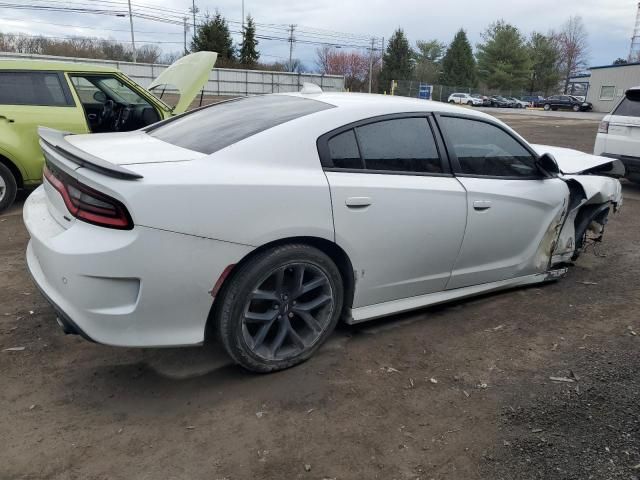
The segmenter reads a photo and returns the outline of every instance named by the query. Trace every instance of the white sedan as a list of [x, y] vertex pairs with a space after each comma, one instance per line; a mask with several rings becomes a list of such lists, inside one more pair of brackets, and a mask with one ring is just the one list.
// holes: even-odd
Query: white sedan
[[243, 98], [200, 109], [134, 132], [75, 136], [42, 128], [39, 134], [46, 159], [44, 182], [26, 201], [23, 218], [31, 237], [27, 250], [28, 267], [39, 288], [55, 308], [62, 328], [97, 342], [117, 346], [171, 346], [200, 344], [211, 335], [218, 338], [232, 359], [248, 369], [264, 372], [286, 368], [309, 358], [328, 337], [339, 320], [353, 323], [496, 290], [557, 279], [588, 243], [600, 240], [609, 213], [618, 209], [622, 202], [620, 182], [604, 175], [620, 174], [618, 161], [564, 149], [530, 145], [513, 130], [489, 115], [441, 103], [389, 96], [333, 93], [293, 93]]

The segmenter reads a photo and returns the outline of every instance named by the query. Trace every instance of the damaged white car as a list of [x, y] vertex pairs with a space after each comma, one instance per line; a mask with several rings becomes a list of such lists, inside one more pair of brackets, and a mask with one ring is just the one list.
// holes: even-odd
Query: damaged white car
[[74, 136], [43, 128], [39, 134], [46, 159], [44, 184], [27, 199], [23, 216], [31, 237], [27, 252], [28, 266], [37, 285], [54, 306], [63, 329], [101, 343], [122, 346], [167, 346], [200, 344], [210, 335], [216, 336], [233, 360], [249, 369], [264, 372], [287, 368], [312, 356], [340, 319], [353, 323], [491, 291], [557, 279], [588, 244], [601, 239], [608, 216], [622, 205], [621, 186], [614, 177], [624, 173], [619, 161], [558, 148], [531, 145], [503, 123], [486, 114], [445, 104], [390, 96], [324, 93], [309, 87], [308, 92], [251, 97], [212, 105], [134, 132]]

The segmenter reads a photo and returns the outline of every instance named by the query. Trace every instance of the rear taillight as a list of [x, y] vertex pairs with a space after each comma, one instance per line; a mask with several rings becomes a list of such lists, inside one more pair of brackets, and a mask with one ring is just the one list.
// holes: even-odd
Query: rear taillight
[[66, 207], [73, 216], [80, 220], [96, 225], [109, 228], [128, 230], [133, 228], [133, 222], [125, 206], [117, 200], [79, 182], [67, 174], [45, 164], [43, 172], [44, 178], [59, 192], [63, 199]]
[[601, 121], [599, 125], [598, 132], [599, 133], [608, 134], [609, 124], [609, 122], [607, 121]]

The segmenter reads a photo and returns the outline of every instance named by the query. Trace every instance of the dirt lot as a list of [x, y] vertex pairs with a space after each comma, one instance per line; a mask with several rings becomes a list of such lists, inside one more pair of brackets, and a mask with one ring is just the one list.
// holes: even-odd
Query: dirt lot
[[[5, 479], [404, 479], [640, 479], [640, 330], [638, 285], [640, 281], [640, 202], [628, 198], [622, 213], [612, 220], [599, 255], [585, 254], [562, 282], [516, 290], [353, 327], [342, 326], [314, 359], [294, 369], [266, 376], [251, 375], [229, 364], [215, 347], [158, 350], [118, 349], [93, 344], [61, 332], [50, 309], [30, 281], [23, 262], [27, 236], [18, 210], [0, 219], [0, 478]], [[531, 141], [591, 150], [597, 124], [593, 121], [505, 116], [506, 120]], [[573, 381], [552, 381], [549, 377], [565, 377]]]

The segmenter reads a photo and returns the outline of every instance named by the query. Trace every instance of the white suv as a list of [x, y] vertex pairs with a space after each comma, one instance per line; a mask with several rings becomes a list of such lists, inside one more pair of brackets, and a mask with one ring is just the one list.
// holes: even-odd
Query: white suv
[[448, 98], [448, 102], [450, 103], [472, 105], [479, 105], [479, 106], [483, 105], [483, 100], [480, 98], [473, 97], [469, 94], [465, 93], [452, 93]]
[[624, 163], [626, 170], [626, 176], [629, 180], [640, 183], [640, 87], [635, 87], [625, 91], [625, 97], [620, 101], [609, 115], [605, 116], [600, 124], [594, 147], [594, 154], [619, 159]]

